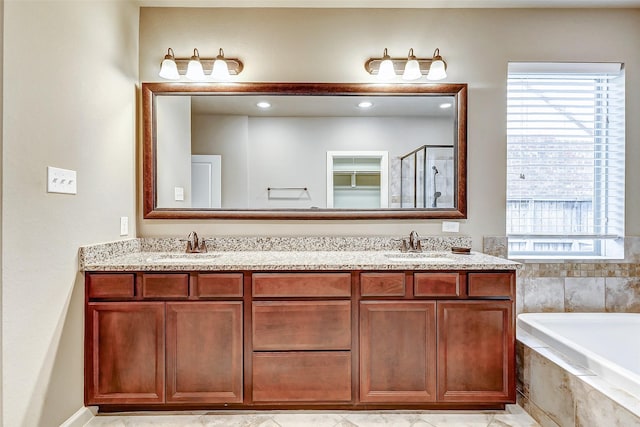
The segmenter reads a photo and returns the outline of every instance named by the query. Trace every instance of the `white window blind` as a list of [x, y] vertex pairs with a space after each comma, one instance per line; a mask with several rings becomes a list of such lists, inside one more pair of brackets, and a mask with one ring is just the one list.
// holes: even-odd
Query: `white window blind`
[[624, 107], [625, 101], [624, 74], [621, 64], [536, 64], [517, 63], [509, 65], [507, 107], [507, 234], [509, 238], [509, 256], [610, 256], [617, 251], [624, 233], [625, 121]]

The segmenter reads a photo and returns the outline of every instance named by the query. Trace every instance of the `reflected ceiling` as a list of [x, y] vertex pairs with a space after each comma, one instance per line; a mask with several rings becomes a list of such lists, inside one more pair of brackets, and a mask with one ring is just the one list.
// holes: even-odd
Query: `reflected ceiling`
[[[255, 96], [251, 95], [233, 96], [220, 95], [216, 96], [192, 96], [192, 113], [197, 114], [214, 114], [277, 117], [305, 117], [309, 116], [318, 117], [365, 117], [369, 116], [382, 117], [423, 117], [427, 116], [432, 117], [453, 118], [456, 112], [452, 96], [409, 97], [379, 96], [326, 96], [306, 97], [302, 96], [264, 95]], [[260, 109], [256, 104], [265, 100], [270, 103], [271, 107], [267, 109]], [[372, 105], [368, 108], [361, 108], [357, 105], [364, 100], [370, 101]]]

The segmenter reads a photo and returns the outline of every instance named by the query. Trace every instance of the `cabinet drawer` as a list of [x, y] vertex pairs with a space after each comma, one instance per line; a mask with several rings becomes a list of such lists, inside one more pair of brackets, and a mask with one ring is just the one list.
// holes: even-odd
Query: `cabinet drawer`
[[242, 273], [231, 273], [227, 274], [223, 273], [199, 273], [198, 277], [196, 289], [194, 289], [194, 296], [202, 298], [225, 297], [243, 297], [243, 277]]
[[146, 273], [142, 275], [142, 298], [157, 298], [161, 299], [166, 298], [188, 298], [188, 290], [189, 276], [187, 273], [181, 274], [172, 274]]
[[88, 273], [88, 298], [132, 298], [134, 295], [134, 274], [116, 274]]
[[509, 298], [513, 296], [515, 291], [515, 282], [513, 273], [468, 273], [468, 293], [470, 297], [505, 297]]
[[460, 282], [460, 275], [457, 273], [414, 273], [414, 292], [415, 296], [426, 297], [438, 297], [442, 296], [451, 297], [456, 297], [460, 296], [461, 289]]
[[351, 348], [351, 301], [288, 301], [286, 302], [253, 302], [253, 350], [347, 350]]
[[349, 297], [351, 294], [351, 277], [350, 273], [257, 273], [252, 275], [253, 297]]
[[299, 352], [277, 353], [253, 353], [253, 402], [346, 402], [351, 401], [351, 352]]
[[370, 296], [405, 296], [405, 275], [402, 271], [396, 273], [362, 273], [360, 276], [361, 290], [361, 294], [363, 297]]

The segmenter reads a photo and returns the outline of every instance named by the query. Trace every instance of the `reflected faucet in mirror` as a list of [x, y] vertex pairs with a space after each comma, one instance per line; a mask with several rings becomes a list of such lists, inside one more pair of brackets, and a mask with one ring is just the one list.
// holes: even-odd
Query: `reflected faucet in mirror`
[[436, 184], [436, 176], [439, 172], [436, 166], [432, 166], [433, 174], [433, 184], [434, 190], [432, 206], [433, 208], [437, 207], [437, 199], [443, 194], [439, 191], [437, 191]]

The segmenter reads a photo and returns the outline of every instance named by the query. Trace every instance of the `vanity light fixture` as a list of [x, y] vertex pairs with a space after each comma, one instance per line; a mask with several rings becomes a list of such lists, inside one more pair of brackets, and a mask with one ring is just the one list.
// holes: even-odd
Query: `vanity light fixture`
[[413, 47], [406, 58], [394, 58], [389, 56], [385, 48], [382, 58], [370, 58], [365, 63], [365, 68], [368, 73], [372, 75], [376, 75], [380, 80], [391, 80], [401, 73], [404, 80], [416, 80], [426, 74], [428, 80], [440, 80], [447, 77], [446, 70], [446, 63], [440, 55], [439, 48], [435, 49], [434, 53], [432, 58], [416, 58], [413, 52]]
[[230, 76], [237, 75], [243, 70], [243, 64], [239, 59], [233, 58], [226, 58], [221, 47], [218, 54], [215, 58], [210, 58], [200, 57], [198, 49], [194, 49], [193, 54], [190, 58], [176, 58], [172, 49], [170, 47], [162, 62], [159, 76], [168, 80], [178, 80], [183, 75], [188, 79], [194, 81], [204, 81], [208, 80], [207, 75], [211, 76], [211, 80], [218, 81], [227, 80]]

